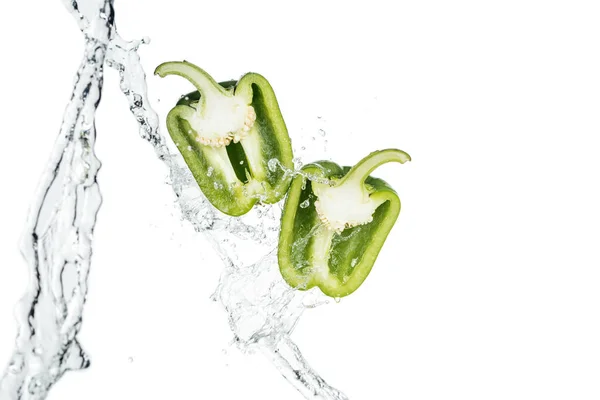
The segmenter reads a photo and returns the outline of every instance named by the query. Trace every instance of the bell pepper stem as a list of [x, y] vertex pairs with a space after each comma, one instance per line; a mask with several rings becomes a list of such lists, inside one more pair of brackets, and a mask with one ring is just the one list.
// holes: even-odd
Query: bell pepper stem
[[372, 152], [353, 167], [350, 170], [339, 182], [339, 186], [344, 184], [355, 185], [363, 184], [369, 175], [377, 168], [385, 163], [394, 162], [404, 163], [411, 160], [410, 156], [402, 150], [394, 149], [388, 149]]
[[168, 75], [176, 75], [184, 78], [194, 85], [201, 95], [200, 100], [200, 107], [203, 108], [204, 104], [213, 100], [218, 97], [231, 95], [209, 75], [205, 71], [191, 63], [185, 61], [181, 62], [176, 62], [166, 62], [158, 66], [155, 71], [155, 74], [164, 77]]

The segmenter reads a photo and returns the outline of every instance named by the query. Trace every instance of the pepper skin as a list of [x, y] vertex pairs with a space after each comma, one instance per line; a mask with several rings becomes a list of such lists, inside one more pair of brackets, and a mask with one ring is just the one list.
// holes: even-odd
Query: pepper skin
[[371, 153], [352, 168], [340, 166], [332, 162], [324, 161], [309, 164], [302, 168], [302, 174], [295, 177], [290, 187], [282, 216], [278, 252], [280, 271], [285, 281], [294, 288], [304, 290], [317, 286], [325, 294], [331, 297], [344, 297], [354, 292], [364, 282], [371, 270], [382, 247], [400, 212], [400, 200], [396, 192], [384, 181], [370, 176], [371, 172], [384, 163], [410, 161], [410, 156], [401, 150], [389, 149]]
[[[177, 75], [184, 77], [196, 87], [197, 91], [189, 94], [180, 100], [167, 116], [167, 129], [202, 191], [211, 204], [223, 213], [233, 216], [246, 214], [258, 201], [269, 204], [275, 203], [284, 197], [292, 177], [284, 171], [293, 169], [291, 142], [273, 90], [267, 80], [259, 74], [249, 73], [242, 76], [238, 82], [232, 81], [219, 84], [203, 70], [188, 62], [167, 62], [158, 66], [155, 72], [158, 76]], [[269, 160], [277, 159], [284, 168], [269, 169]]]

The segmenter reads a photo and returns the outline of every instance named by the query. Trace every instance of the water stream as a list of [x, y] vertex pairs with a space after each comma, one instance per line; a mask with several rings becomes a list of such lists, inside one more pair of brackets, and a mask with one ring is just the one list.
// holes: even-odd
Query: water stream
[[27, 291], [15, 308], [18, 330], [15, 349], [0, 382], [0, 400], [24, 399], [31, 400], [45, 398], [50, 388], [66, 371], [86, 368], [90, 363], [77, 339], [82, 321], [81, 316], [85, 302], [92, 249], [92, 236], [101, 199], [96, 177], [100, 164], [93, 151], [96, 136], [95, 115], [100, 99], [103, 81], [103, 69], [106, 52], [113, 29], [113, 16], [112, 3], [108, 0], [91, 0], [84, 3], [65, 2], [66, 6], [76, 19], [85, 37], [84, 55], [77, 73], [71, 99], [65, 110], [63, 121], [47, 167], [43, 174], [31, 207], [21, 242], [21, 251], [29, 269], [29, 282]]
[[[94, 122], [101, 95], [105, 65], [116, 69], [120, 76], [120, 86], [139, 125], [140, 136], [151, 144], [158, 158], [165, 164], [181, 215], [210, 243], [223, 261], [223, 272], [212, 299], [220, 303], [228, 314], [235, 342], [242, 351], [262, 352], [289, 382], [307, 399], [344, 400], [346, 396], [326, 383], [309, 365], [290, 336], [304, 310], [328, 302], [318, 291], [299, 292], [288, 287], [279, 276], [275, 254], [281, 205], [259, 206], [242, 218], [232, 218], [219, 213], [207, 202], [178, 153], [169, 149], [167, 140], [159, 132], [159, 119], [149, 103], [145, 74], [137, 50], [147, 39], [128, 42], [118, 36], [114, 23], [113, 0], [65, 0], [64, 4], [76, 20], [86, 40], [83, 58], [57, 140], [33, 202], [22, 240], [22, 252], [30, 272], [29, 287], [17, 306], [18, 335], [14, 352], [0, 381], [0, 400], [25, 400], [44, 399], [53, 385], [66, 371], [87, 368], [89, 361], [77, 338], [81, 326], [92, 250], [92, 237], [101, 198], [96, 178], [100, 164], [94, 153], [96, 133]], [[257, 251], [263, 256], [256, 260]]]

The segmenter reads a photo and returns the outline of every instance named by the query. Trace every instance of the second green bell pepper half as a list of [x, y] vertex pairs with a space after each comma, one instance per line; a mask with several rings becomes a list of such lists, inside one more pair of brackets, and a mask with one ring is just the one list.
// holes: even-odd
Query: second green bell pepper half
[[305, 290], [318, 286], [324, 294], [333, 297], [344, 297], [354, 292], [367, 278], [388, 235], [399, 215], [401, 204], [397, 193], [385, 181], [369, 176], [377, 167], [385, 163], [410, 161], [410, 156], [401, 150], [389, 149], [371, 153], [352, 168], [340, 166], [330, 161], [322, 161], [306, 165], [291, 183], [282, 216], [278, 252], [280, 272], [287, 283], [296, 289]]
[[[293, 169], [291, 142], [272, 87], [264, 77], [255, 73], [244, 74], [237, 82], [233, 81], [220, 84], [204, 71], [193, 64], [185, 62], [167, 62], [158, 66], [155, 72], [158, 76], [177, 75], [186, 78], [198, 90], [182, 98], [167, 116], [167, 129], [200, 188], [210, 203], [223, 213], [233, 216], [244, 215], [259, 201], [269, 204], [275, 203], [284, 197], [291, 181], [291, 175], [285, 171]], [[275, 160], [284, 168], [268, 168]]]

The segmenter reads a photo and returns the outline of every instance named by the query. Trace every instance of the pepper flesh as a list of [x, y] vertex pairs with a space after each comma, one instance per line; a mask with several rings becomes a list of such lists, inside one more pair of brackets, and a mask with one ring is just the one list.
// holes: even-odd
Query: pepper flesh
[[384, 181], [370, 176], [371, 172], [384, 163], [410, 161], [410, 156], [401, 150], [388, 149], [371, 153], [352, 168], [340, 166], [330, 161], [322, 161], [306, 165], [302, 174], [295, 177], [291, 184], [283, 211], [278, 251], [280, 271], [285, 281], [294, 288], [306, 290], [316, 286], [325, 294], [331, 297], [343, 297], [352, 293], [360, 287], [370, 272], [382, 247], [400, 212], [400, 200], [395, 190]]
[[[272, 87], [264, 77], [255, 73], [247, 73], [237, 81], [231, 81], [220, 84], [198, 67], [186, 61], [162, 63], [154, 73], [162, 77], [169, 75], [179, 75], [191, 82], [198, 89], [180, 100], [167, 116], [167, 129], [202, 191], [211, 204], [224, 213], [233, 216], [244, 215], [259, 201], [269, 204], [275, 203], [284, 197], [292, 177], [285, 171], [293, 168], [291, 142]], [[269, 160], [277, 159], [283, 168], [269, 169]]]

